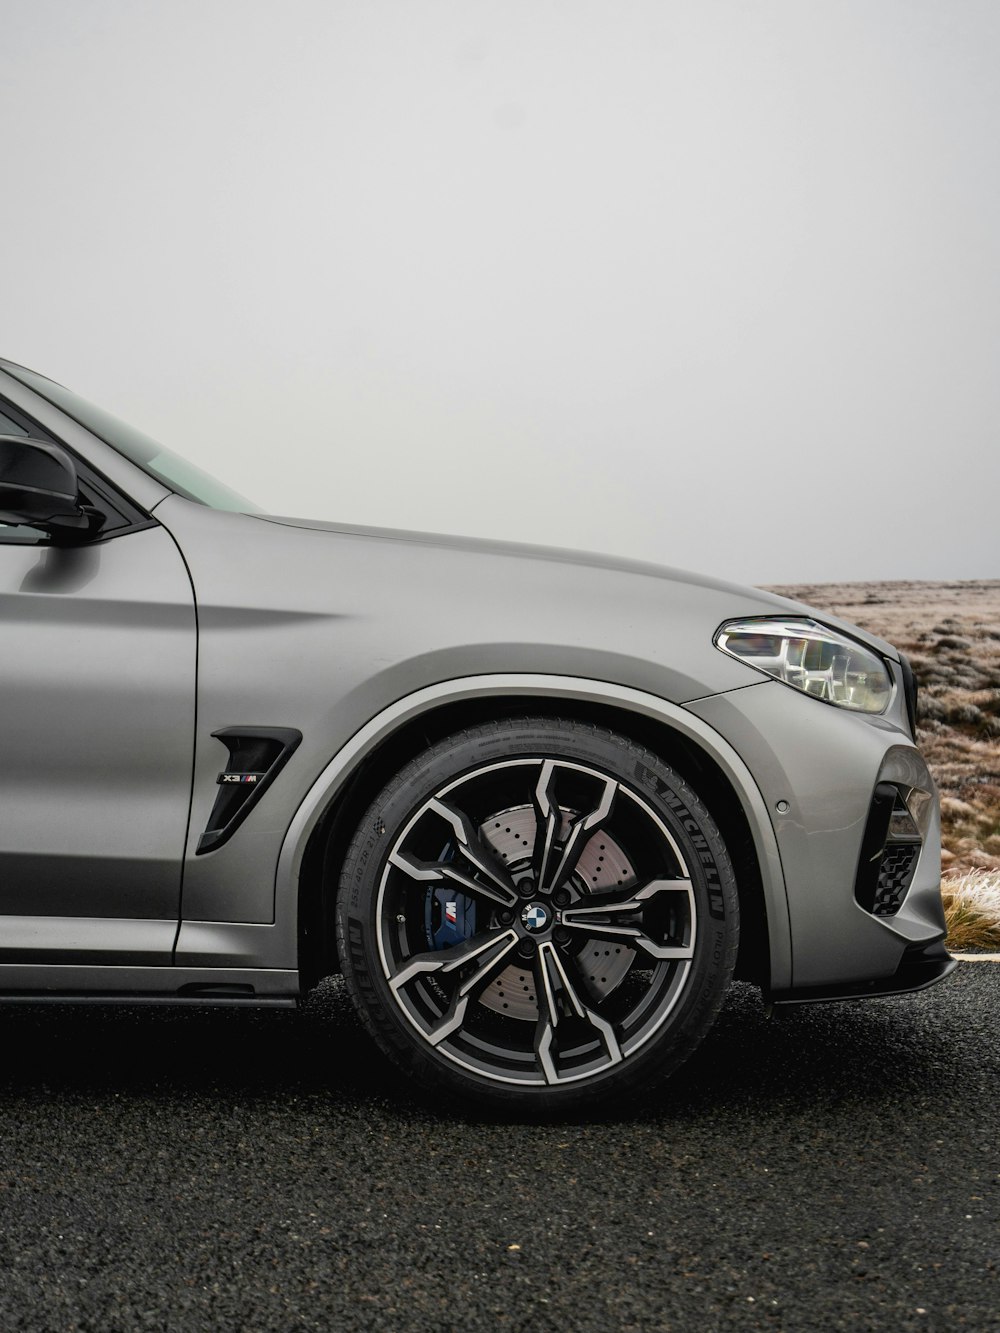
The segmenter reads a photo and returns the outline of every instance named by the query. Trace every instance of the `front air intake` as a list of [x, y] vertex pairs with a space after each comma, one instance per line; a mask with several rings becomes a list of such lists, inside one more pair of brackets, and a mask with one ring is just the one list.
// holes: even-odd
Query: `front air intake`
[[219, 790], [206, 828], [199, 840], [196, 854], [202, 854], [216, 849], [229, 839], [264, 793], [302, 740], [301, 731], [287, 728], [233, 727], [216, 731], [211, 734], [223, 743], [230, 752], [227, 767], [218, 777]]
[[875, 916], [892, 916], [899, 910], [913, 877], [920, 851], [920, 844], [907, 843], [889, 844], [884, 852], [879, 870], [874, 903], [872, 911]]
[[894, 915], [901, 907], [914, 875], [922, 844], [919, 832], [907, 806], [903, 790], [892, 783], [882, 782], [875, 786], [863, 839], [855, 885], [855, 897], [860, 906], [873, 915], [883, 917]]

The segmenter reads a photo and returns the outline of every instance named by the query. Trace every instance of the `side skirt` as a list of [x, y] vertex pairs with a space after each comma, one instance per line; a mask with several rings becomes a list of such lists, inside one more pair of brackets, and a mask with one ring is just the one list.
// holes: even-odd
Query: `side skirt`
[[167, 1004], [252, 1007], [295, 1007], [300, 993], [298, 972], [293, 970], [261, 969], [147, 967], [23, 964], [0, 964], [0, 1004], [29, 1003]]

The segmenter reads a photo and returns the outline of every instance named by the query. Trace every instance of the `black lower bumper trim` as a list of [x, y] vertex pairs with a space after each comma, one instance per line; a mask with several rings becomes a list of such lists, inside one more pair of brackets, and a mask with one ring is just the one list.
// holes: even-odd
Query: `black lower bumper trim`
[[897, 971], [889, 977], [837, 986], [824, 986], [772, 993], [768, 999], [774, 1006], [861, 999], [910, 993], [930, 987], [951, 973], [957, 966], [956, 960], [951, 957], [942, 940], [926, 945], [912, 946], [906, 950]]

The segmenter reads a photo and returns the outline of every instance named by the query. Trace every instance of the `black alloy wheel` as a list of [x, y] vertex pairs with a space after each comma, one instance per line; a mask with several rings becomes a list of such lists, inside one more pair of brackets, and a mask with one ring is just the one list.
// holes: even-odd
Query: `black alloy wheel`
[[548, 1110], [626, 1098], [662, 1079], [690, 1053], [713, 1022], [731, 978], [738, 940], [738, 903], [734, 875], [723, 842], [707, 810], [682, 779], [654, 755], [624, 737], [574, 721], [522, 719], [468, 729], [430, 748], [389, 783], [363, 819], [345, 860], [338, 903], [339, 947], [346, 981], [363, 1019], [383, 1049], [405, 1070], [423, 1081], [493, 1105]]

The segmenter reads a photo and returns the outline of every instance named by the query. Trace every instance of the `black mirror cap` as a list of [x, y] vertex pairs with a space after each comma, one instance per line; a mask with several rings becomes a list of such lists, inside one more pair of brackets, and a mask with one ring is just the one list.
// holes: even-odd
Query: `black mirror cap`
[[90, 530], [94, 522], [81, 505], [75, 464], [69, 454], [58, 445], [20, 436], [0, 435], [0, 522], [33, 526], [53, 532]]

